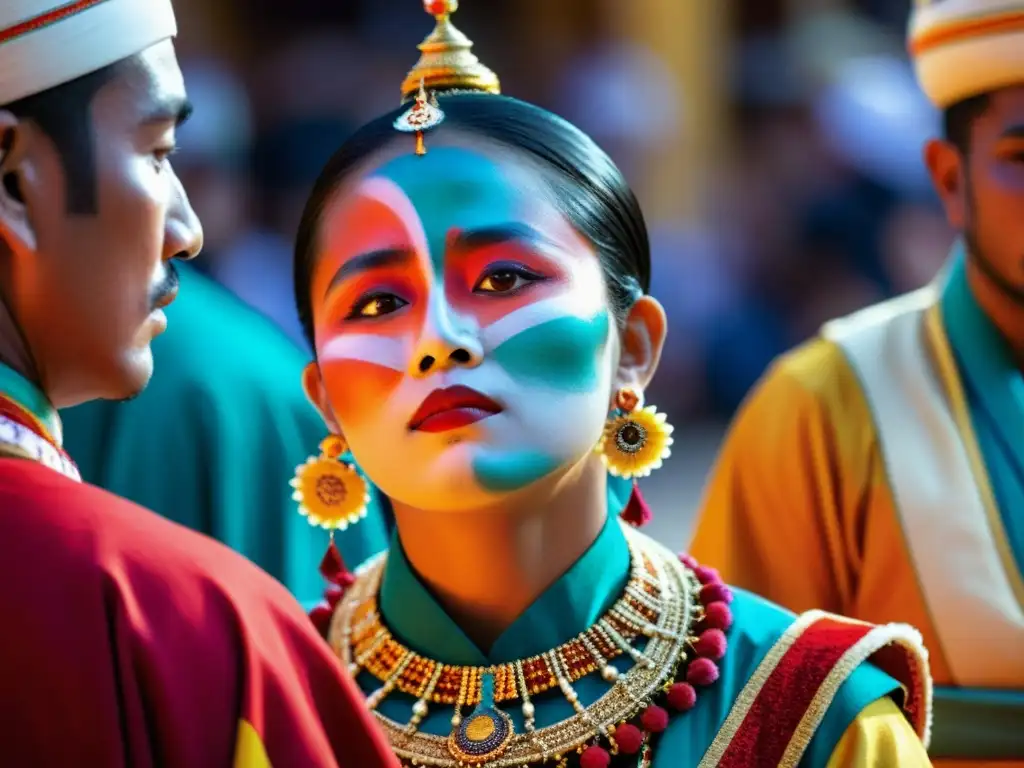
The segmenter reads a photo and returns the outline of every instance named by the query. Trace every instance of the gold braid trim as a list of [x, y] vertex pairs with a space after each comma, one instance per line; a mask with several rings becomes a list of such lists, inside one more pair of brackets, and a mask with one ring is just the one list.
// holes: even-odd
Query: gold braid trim
[[[842, 684], [846, 681], [858, 666], [884, 647], [894, 644], [904, 647], [924, 666], [923, 685], [923, 709], [921, 722], [912, 723], [927, 750], [931, 736], [932, 688], [931, 676], [927, 673], [927, 655], [921, 636], [914, 628], [904, 624], [888, 624], [874, 628], [843, 655], [819, 688], [797, 727], [780, 763], [780, 767], [796, 768]], [[816, 619], [828, 615], [824, 612], [812, 611]]]
[[[924, 668], [922, 687], [922, 711], [918, 722], [911, 723], [927, 748], [930, 741], [932, 714], [932, 682], [928, 670], [927, 652], [919, 633], [908, 624], [888, 624], [874, 628], [846, 651], [823, 681], [794, 732], [779, 764], [779, 768], [797, 768], [805, 752], [841, 686], [859, 665], [886, 646], [896, 644], [905, 648]], [[748, 714], [759, 693], [786, 654], [809, 627], [822, 618], [860, 624], [854, 620], [817, 610], [802, 613], [771, 648], [740, 693], [721, 728], [697, 768], [713, 768], [718, 765]]]
[[746, 717], [761, 689], [771, 676], [782, 659], [808, 627], [820, 617], [810, 612], [798, 617], [772, 647], [763, 659], [736, 699], [732, 708], [714, 740], [699, 763], [697, 768], [714, 768], [718, 765]]

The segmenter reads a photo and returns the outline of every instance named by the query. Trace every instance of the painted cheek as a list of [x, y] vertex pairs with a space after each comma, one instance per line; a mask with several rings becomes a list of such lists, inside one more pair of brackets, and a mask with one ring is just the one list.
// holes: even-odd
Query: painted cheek
[[547, 388], [571, 392], [590, 392], [598, 386], [601, 356], [608, 339], [610, 323], [607, 312], [603, 310], [590, 319], [568, 316], [551, 319], [529, 327], [505, 340], [492, 351], [491, 357], [515, 379]]
[[374, 416], [402, 381], [409, 354], [409, 343], [406, 337], [367, 333], [339, 333], [318, 344], [317, 354], [331, 406], [343, 424], [358, 424], [361, 419]]
[[331, 406], [342, 425], [360, 425], [365, 419], [373, 420], [403, 380], [403, 373], [378, 364], [355, 360], [338, 360], [321, 364], [326, 389]]

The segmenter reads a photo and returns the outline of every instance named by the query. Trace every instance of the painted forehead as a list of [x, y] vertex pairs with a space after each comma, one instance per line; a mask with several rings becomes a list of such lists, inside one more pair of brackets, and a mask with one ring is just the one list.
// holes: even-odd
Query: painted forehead
[[424, 157], [406, 154], [389, 160], [366, 174], [341, 197], [325, 225], [322, 250], [349, 255], [402, 244], [388, 241], [400, 238], [423, 248], [437, 267], [442, 265], [447, 239], [454, 230], [468, 230], [527, 222], [552, 241], [576, 241], [576, 236], [570, 225], [550, 204], [547, 190], [539, 172], [513, 160], [499, 160], [485, 151], [449, 146], [433, 146]]

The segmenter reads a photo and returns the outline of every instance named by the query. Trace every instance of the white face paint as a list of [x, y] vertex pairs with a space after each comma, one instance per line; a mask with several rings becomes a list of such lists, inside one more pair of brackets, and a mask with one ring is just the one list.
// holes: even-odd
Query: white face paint
[[[541, 179], [487, 153], [440, 147], [423, 157], [403, 156], [369, 172], [334, 200], [321, 222], [321, 245], [312, 285], [318, 360], [329, 401], [359, 464], [386, 495], [413, 507], [435, 510], [478, 509], [575, 465], [590, 452], [600, 436], [607, 413], [617, 352], [600, 265], [592, 249], [548, 201]], [[430, 403], [437, 389], [449, 392], [448, 401]]]

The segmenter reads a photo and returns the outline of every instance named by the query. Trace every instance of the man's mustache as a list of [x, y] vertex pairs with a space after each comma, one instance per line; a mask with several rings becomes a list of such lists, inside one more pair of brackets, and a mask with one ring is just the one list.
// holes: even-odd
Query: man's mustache
[[164, 279], [151, 291], [150, 300], [150, 306], [153, 310], [177, 291], [179, 284], [179, 278], [178, 273], [174, 264], [169, 261], [166, 266]]

